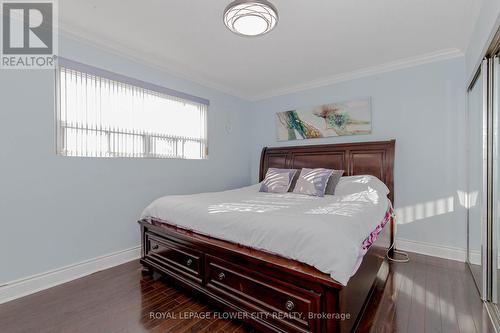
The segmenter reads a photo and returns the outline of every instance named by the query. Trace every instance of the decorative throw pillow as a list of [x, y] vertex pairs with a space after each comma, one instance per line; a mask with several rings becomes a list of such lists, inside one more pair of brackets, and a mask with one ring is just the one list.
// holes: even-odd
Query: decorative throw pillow
[[282, 193], [287, 193], [290, 186], [293, 178], [297, 170], [293, 169], [288, 169], [268, 168], [265, 178], [261, 184], [259, 192]]
[[[329, 179], [325, 190], [325, 195], [334, 195], [335, 193], [335, 189], [342, 176], [345, 171], [343, 170], [333, 170], [332, 174]], [[293, 192], [294, 189], [298, 179], [299, 178], [301, 169], [294, 169], [297, 170], [293, 178], [289, 189], [288, 192]]]
[[335, 193], [335, 189], [342, 176], [344, 172], [344, 170], [333, 170], [333, 171], [328, 181], [325, 191], [325, 195], [334, 195]]
[[313, 169], [303, 168], [298, 179], [293, 192], [294, 193], [310, 195], [322, 197], [324, 196], [327, 183], [333, 171], [334, 170], [328, 169], [321, 169], [323, 168]]

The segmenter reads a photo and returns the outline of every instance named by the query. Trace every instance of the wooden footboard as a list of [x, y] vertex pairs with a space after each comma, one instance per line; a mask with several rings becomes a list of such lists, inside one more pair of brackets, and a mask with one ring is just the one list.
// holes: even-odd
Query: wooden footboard
[[211, 303], [229, 312], [263, 332], [350, 332], [354, 330], [375, 285], [386, 280], [388, 270], [384, 259], [390, 240], [390, 228], [385, 228], [378, 239], [365, 256], [361, 266], [345, 287], [314, 268], [299, 262], [187, 231], [164, 223], [156, 222], [140, 221], [142, 236], [142, 254], [141, 263], [150, 269], [169, 277], [178, 284], [202, 295]]

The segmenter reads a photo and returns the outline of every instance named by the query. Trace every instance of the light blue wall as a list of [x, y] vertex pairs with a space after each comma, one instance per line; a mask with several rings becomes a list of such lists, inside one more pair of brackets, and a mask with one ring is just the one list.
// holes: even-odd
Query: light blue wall
[[[396, 208], [404, 208], [405, 220], [412, 220], [408, 214], [413, 213], [413, 222], [399, 225], [398, 238], [455, 247], [465, 248], [466, 244], [465, 210], [460, 204], [458, 191], [465, 191], [464, 145], [465, 141], [464, 131], [465, 121], [464, 90], [465, 70], [464, 57], [453, 59], [354, 80], [320, 88], [268, 99], [255, 103], [252, 107], [252, 126], [251, 155], [252, 181], [257, 181], [260, 152], [263, 146], [331, 143], [376, 140], [396, 139], [395, 188]], [[373, 134], [365, 136], [351, 136], [299, 141], [277, 142], [274, 116], [275, 112], [345, 100], [370, 95], [372, 99], [373, 127]]]
[[[163, 195], [214, 191], [237, 187], [257, 181], [260, 152], [262, 146], [276, 146], [274, 112], [363, 96], [371, 96], [373, 105], [373, 135], [290, 142], [284, 144], [310, 144], [389, 139], [397, 138], [396, 165], [396, 206], [417, 210], [420, 204], [437, 205], [440, 199], [452, 197], [453, 212], [422, 218], [399, 227], [399, 238], [465, 248], [465, 215], [456, 191], [465, 190], [464, 146], [464, 105], [465, 59], [459, 58], [359, 79], [330, 86], [251, 103], [164, 73], [152, 68], [70, 39], [60, 41], [60, 54], [64, 57], [209, 99], [209, 159], [201, 161], [178, 160], [67, 158], [55, 156], [54, 109], [54, 73], [50, 71], [1, 71], [0, 76], [1, 102], [0, 121], [0, 264], [6, 269], [0, 269], [0, 283], [32, 275], [139, 245], [138, 227], [135, 222], [141, 211], [151, 200]], [[227, 133], [224, 126], [232, 122], [233, 132]]]
[[[163, 195], [213, 191], [237, 187], [249, 184], [248, 109], [247, 102], [181, 79], [167, 75], [151, 68], [67, 39], [60, 41], [60, 54], [68, 58], [209, 99], [211, 103], [208, 115], [209, 147], [209, 160], [129, 159], [66, 158], [55, 156], [54, 101], [54, 72], [45, 70], [3, 70], [0, 74], [0, 248], [0, 283], [39, 273], [139, 245], [139, 230], [136, 221], [143, 208], [153, 199]], [[228, 120], [234, 129], [230, 135], [224, 130]]]
[[500, 0], [482, 0], [482, 6], [466, 53], [466, 73], [467, 83], [471, 79], [475, 72], [490, 43], [497, 28], [500, 23]]

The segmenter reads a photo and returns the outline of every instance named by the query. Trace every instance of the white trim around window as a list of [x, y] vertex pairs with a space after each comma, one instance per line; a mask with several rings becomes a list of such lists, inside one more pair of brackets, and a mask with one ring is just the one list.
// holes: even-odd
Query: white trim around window
[[173, 90], [58, 57], [58, 66], [56, 72], [56, 102], [57, 154], [64, 156], [97, 157], [166, 158], [203, 159], [207, 157], [207, 115], [209, 100]]

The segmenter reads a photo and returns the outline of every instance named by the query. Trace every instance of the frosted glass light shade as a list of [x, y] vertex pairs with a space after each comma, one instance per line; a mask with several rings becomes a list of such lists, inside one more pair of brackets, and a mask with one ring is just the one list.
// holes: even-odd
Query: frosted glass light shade
[[228, 29], [237, 34], [245, 36], [259, 36], [270, 32], [276, 26], [278, 19], [277, 9], [270, 3], [264, 0], [245, 1], [237, 0], [227, 6], [224, 12], [224, 22]]

